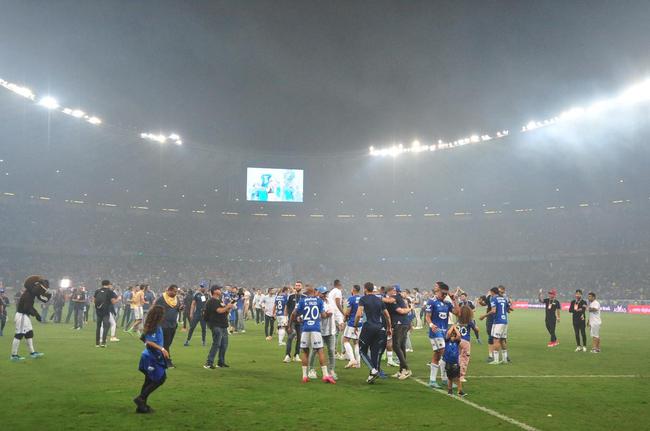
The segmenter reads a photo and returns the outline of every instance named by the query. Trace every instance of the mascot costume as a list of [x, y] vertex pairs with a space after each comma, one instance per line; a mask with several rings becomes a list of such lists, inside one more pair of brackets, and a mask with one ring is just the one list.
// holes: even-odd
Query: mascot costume
[[43, 356], [43, 353], [35, 351], [33, 344], [33, 337], [34, 335], [30, 315], [35, 317], [40, 323], [41, 317], [34, 307], [34, 300], [37, 299], [45, 304], [53, 295], [47, 291], [49, 287], [49, 281], [40, 276], [32, 275], [25, 280], [24, 285], [25, 290], [22, 294], [17, 304], [17, 311], [15, 315], [15, 335], [12, 346], [12, 350], [11, 361], [20, 361], [26, 359], [18, 354], [21, 339], [25, 338], [27, 344], [29, 349], [31, 358], [39, 358]]

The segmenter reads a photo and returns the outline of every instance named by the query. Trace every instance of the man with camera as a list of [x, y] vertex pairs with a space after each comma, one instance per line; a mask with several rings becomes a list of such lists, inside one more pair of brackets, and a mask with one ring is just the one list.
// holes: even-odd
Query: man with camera
[[[228, 315], [235, 306], [237, 302], [237, 297], [233, 297], [225, 304], [222, 295], [222, 288], [218, 285], [214, 285], [210, 288], [211, 298], [206, 302], [204, 310], [205, 316], [205, 320], [212, 333], [212, 344], [204, 367], [205, 369], [226, 368], [230, 367], [225, 363], [225, 355], [228, 345]], [[214, 365], [214, 359], [218, 352], [218, 359], [217, 366]]]

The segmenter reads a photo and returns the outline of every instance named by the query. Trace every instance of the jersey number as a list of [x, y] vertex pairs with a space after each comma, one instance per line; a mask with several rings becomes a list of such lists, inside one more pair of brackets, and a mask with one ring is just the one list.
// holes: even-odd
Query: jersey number
[[320, 312], [318, 306], [306, 306], [304, 310], [303, 315], [303, 319], [306, 320], [317, 320], [319, 316]]

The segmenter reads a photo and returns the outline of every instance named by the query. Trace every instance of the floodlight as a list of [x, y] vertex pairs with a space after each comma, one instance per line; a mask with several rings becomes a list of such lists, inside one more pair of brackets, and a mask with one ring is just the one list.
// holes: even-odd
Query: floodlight
[[68, 278], [62, 278], [60, 281], [59, 286], [62, 288], [69, 288], [71, 285], [71, 280]]
[[45, 96], [40, 100], [38, 104], [46, 108], [51, 110], [58, 109], [60, 105], [56, 99], [50, 96]]

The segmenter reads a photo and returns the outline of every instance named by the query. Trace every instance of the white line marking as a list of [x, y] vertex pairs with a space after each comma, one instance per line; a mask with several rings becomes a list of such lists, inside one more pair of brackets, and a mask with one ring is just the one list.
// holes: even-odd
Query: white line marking
[[[456, 397], [449, 397], [464, 403], [468, 405], [486, 413], [518, 427], [524, 430], [529, 431], [541, 431], [536, 428], [512, 418], [511, 418], [491, 409], [487, 408], [468, 400], [464, 398]], [[421, 380], [417, 378], [413, 378], [411, 379], [428, 388], [428, 384]], [[438, 390], [433, 391], [443, 394], [445, 392]]]
[[479, 379], [506, 378], [525, 378], [529, 379], [538, 378], [640, 378], [640, 375], [499, 375], [493, 376], [484, 375], [480, 376], [469, 376], [466, 378]]

